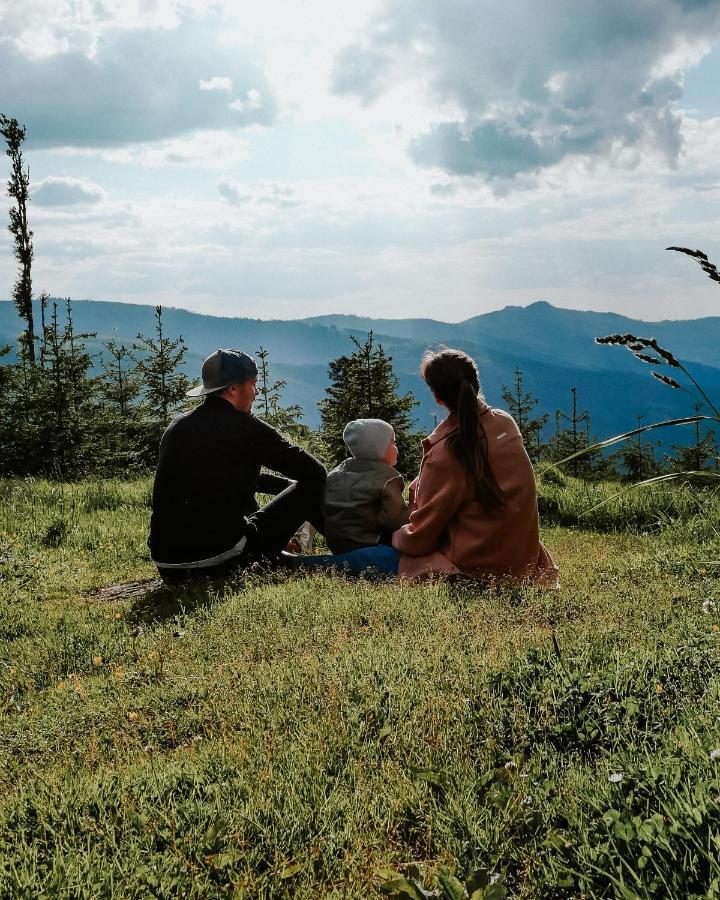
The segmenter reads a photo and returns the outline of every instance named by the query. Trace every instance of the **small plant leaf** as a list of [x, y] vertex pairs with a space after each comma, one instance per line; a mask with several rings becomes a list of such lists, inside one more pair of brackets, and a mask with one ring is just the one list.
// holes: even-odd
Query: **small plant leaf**
[[441, 897], [445, 900], [466, 900], [466, 894], [464, 886], [456, 877], [446, 870], [441, 870], [436, 877], [441, 890]]
[[381, 883], [378, 887], [379, 892], [391, 898], [391, 900], [426, 900], [431, 897], [436, 896], [434, 892], [427, 891], [416, 881], [400, 877]]
[[484, 900], [503, 900], [506, 896], [506, 889], [501, 883], [494, 883], [485, 890]]
[[423, 769], [411, 767], [410, 770], [411, 775], [414, 780], [421, 781], [426, 783], [437, 790], [441, 793], [445, 793], [449, 786], [449, 780], [446, 774], [429, 769]]
[[302, 864], [298, 863], [294, 863], [284, 867], [280, 875], [280, 879], [288, 879], [292, 877], [298, 873], [302, 870]]

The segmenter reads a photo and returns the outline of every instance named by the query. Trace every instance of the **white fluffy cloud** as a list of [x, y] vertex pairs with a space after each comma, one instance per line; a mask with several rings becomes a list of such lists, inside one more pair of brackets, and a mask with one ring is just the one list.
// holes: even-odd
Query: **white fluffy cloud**
[[220, 76], [216, 76], [208, 79], [201, 79], [199, 83], [200, 90], [211, 91], [211, 90], [232, 91], [233, 87], [232, 79]]
[[220, 26], [214, 18], [186, 18], [177, 27], [111, 31], [99, 37], [92, 51], [68, 49], [34, 59], [26, 55], [15, 40], [0, 42], [0, 110], [19, 119], [27, 128], [27, 147], [81, 146], [107, 147], [174, 138], [201, 130], [234, 129], [251, 125], [273, 123], [277, 108], [272, 90], [248, 51], [224, 45]]
[[102, 187], [88, 180], [69, 177], [57, 177], [49, 176], [38, 183], [32, 192], [32, 202], [40, 206], [53, 207], [62, 207], [100, 203], [105, 197], [105, 193]]
[[287, 209], [298, 206], [301, 202], [293, 188], [289, 185], [276, 182], [261, 181], [251, 189], [228, 176], [224, 176], [218, 179], [216, 186], [218, 193], [232, 205], [237, 206], [251, 203], [259, 207], [271, 207], [275, 209]]
[[423, 91], [435, 112], [433, 123], [410, 142], [410, 155], [417, 164], [439, 168], [450, 174], [506, 180], [552, 167], [568, 158], [615, 158], [630, 151], [658, 153], [672, 166], [681, 151], [681, 122], [675, 106], [682, 96], [683, 69], [698, 59], [720, 33], [720, 4], [715, 0], [585, 0], [581, 4], [559, 0], [456, 0], [451, 5], [439, 0], [386, 0], [382, 13], [367, 28], [363, 39], [344, 48], [337, 54], [331, 87], [338, 94], [355, 96], [367, 105], [410, 81]]

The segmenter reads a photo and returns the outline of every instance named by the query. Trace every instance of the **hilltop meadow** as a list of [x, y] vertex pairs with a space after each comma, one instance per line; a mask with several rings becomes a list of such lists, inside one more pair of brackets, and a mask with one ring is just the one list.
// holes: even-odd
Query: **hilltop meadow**
[[679, 485], [640, 489], [591, 510], [618, 487], [555, 477], [539, 481], [544, 539], [562, 569], [561, 590], [495, 589], [433, 583], [416, 586], [250, 573], [238, 581], [172, 591], [151, 582], [122, 597], [102, 589], [156, 578], [145, 547], [151, 480], [88, 480], [75, 484], [25, 479], [0, 480], [0, 894], [3, 898], [214, 897], [503, 897], [720, 897], [719, 499], [714, 493]]

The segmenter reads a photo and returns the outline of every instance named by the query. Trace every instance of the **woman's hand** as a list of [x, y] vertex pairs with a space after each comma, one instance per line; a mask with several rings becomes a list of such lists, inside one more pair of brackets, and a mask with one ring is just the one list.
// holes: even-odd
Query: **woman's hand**
[[409, 511], [412, 512], [416, 507], [416, 499], [419, 476], [417, 476], [410, 484], [408, 489], [409, 493]]

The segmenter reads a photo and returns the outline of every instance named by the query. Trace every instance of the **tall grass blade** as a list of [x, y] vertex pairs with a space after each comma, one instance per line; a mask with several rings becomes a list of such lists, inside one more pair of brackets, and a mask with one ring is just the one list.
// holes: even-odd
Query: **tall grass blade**
[[681, 472], [665, 474], [634, 483], [614, 493], [586, 510], [581, 511], [578, 515], [583, 516], [591, 513], [599, 508], [623, 495], [633, 491], [638, 488], [663, 482], [675, 481], [694, 477], [720, 480], [720, 474], [702, 470], [691, 470]]
[[560, 460], [548, 462], [536, 472], [540, 476], [547, 470], [555, 468], [586, 454], [612, 446], [638, 434], [663, 427], [668, 427], [695, 423], [702, 420], [719, 421], [718, 417], [702, 415], [697, 415], [678, 419], [666, 420], [662, 422], [652, 423], [612, 437], [596, 443], [573, 453]]

